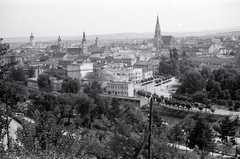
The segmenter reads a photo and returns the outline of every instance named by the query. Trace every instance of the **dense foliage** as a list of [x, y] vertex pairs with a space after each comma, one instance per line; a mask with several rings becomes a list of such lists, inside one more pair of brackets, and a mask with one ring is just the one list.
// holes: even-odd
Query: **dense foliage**
[[39, 89], [45, 91], [52, 91], [52, 88], [51, 81], [49, 77], [50, 76], [46, 74], [43, 74], [39, 75], [39, 76], [37, 80]]
[[68, 77], [64, 79], [62, 84], [62, 88], [61, 92], [68, 93], [78, 93], [80, 89], [80, 84], [79, 80], [75, 79], [70, 79], [72, 78]]
[[184, 98], [189, 101], [201, 102], [201, 103], [205, 104], [214, 103], [216, 104], [225, 106], [230, 108], [231, 107], [236, 110], [240, 108], [239, 102], [240, 98], [240, 82], [239, 84], [240, 78], [240, 74], [233, 70], [229, 70], [224, 68], [220, 68], [216, 70], [211, 71], [208, 67], [204, 67], [199, 71], [195, 71], [191, 70], [182, 75], [180, 79], [181, 85], [176, 92], [178, 95], [172, 95], [178, 97], [180, 97], [179, 95], [183, 95], [182, 98]]

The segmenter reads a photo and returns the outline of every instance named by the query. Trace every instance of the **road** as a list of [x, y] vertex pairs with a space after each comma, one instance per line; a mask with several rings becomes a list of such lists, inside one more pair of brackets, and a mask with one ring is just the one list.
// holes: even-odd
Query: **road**
[[[12, 119], [9, 126], [9, 133], [10, 131], [9, 135], [11, 139], [16, 140], [16, 134], [15, 134], [17, 130], [17, 128], [22, 127], [18, 122], [13, 119]], [[7, 135], [5, 135], [3, 140], [4, 146], [5, 144], [5, 149], [7, 149]]]
[[[172, 77], [170, 82], [166, 83], [156, 87], [154, 86], [154, 82], [144, 86], [138, 85], [135, 86], [135, 89], [138, 90], [143, 90], [153, 93], [151, 94], [155, 93], [160, 96], [163, 95], [165, 97], [169, 97], [171, 96], [172, 86], [178, 84], [178, 80], [174, 77]], [[240, 115], [240, 113], [235, 111], [230, 111], [226, 109], [215, 108], [215, 110], [214, 114], [225, 115]], [[198, 108], [192, 107], [191, 111], [197, 111], [199, 112]], [[206, 112], [210, 113], [212, 112], [208, 109], [207, 108]], [[205, 109], [201, 111], [204, 112], [205, 112]]]
[[[15, 120], [11, 118], [11, 121], [9, 125], [9, 133], [10, 131], [9, 135], [11, 139], [16, 140], [16, 132], [19, 127], [21, 128], [23, 126], [20, 124]], [[5, 135], [3, 140], [4, 146], [5, 144], [5, 149], [7, 149], [7, 135]], [[23, 117], [23, 119], [27, 120], [29, 122], [34, 123], [34, 120], [27, 117]], [[9, 118], [10, 120], [10, 117]]]
[[[174, 146], [176, 146], [178, 149], [188, 151], [192, 151], [192, 149], [190, 149], [187, 147], [183, 145], [179, 145], [171, 143], [169, 143], [169, 145]], [[230, 158], [233, 156], [224, 155], [224, 156], [221, 155], [223, 154], [215, 153], [210, 152], [210, 155], [217, 157], [215, 156], [222, 156], [222, 157], [226, 158]]]
[[134, 87], [136, 91], [140, 90], [144, 90], [153, 93], [151, 94], [155, 93], [160, 96], [169, 97], [171, 96], [171, 93], [172, 85], [178, 84], [177, 79], [174, 77], [172, 77], [170, 82], [166, 83], [163, 84], [155, 87], [154, 82], [143, 86], [140, 85], [142, 84], [135, 85]]

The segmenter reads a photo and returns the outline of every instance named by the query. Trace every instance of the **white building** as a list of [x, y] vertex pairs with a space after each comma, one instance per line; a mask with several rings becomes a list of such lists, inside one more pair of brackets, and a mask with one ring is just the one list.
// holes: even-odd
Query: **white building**
[[213, 54], [217, 55], [226, 54], [227, 53], [227, 49], [221, 44], [216, 43], [214, 44], [213, 44], [209, 47], [208, 52], [209, 54]]
[[111, 82], [107, 83], [107, 89], [106, 87], [107, 94], [111, 95], [120, 96], [124, 96], [133, 97], [134, 95], [134, 87], [132, 82], [125, 82], [113, 81], [109, 81]]
[[93, 63], [74, 63], [72, 64], [67, 65], [67, 76], [68, 76], [74, 79], [77, 78], [75, 79], [79, 79], [80, 82], [84, 76], [89, 72], [93, 72]]
[[142, 68], [126, 68], [123, 67], [119, 68], [105, 68], [108, 70], [114, 74], [112, 75], [116, 75], [122, 77], [120, 78], [125, 78], [129, 80], [127, 81], [131, 81], [135, 84], [140, 82], [143, 76], [142, 75]]
[[49, 77], [49, 78], [51, 81], [51, 85], [53, 90], [57, 91], [62, 89], [62, 85], [63, 81], [61, 78], [61, 80], [56, 78], [57, 77]]
[[153, 71], [148, 69], [144, 69], [143, 72], [143, 79], [147, 79], [151, 77], [153, 77]]

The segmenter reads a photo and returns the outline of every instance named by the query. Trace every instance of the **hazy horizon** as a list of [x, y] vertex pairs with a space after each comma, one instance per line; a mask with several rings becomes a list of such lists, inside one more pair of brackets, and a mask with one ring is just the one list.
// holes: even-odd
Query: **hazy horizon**
[[149, 1], [143, 0], [133, 0], [129, 1], [123, 0], [119, 1], [115, 0], [47, 0], [0, 0], [0, 6], [1, 14], [0, 18], [1, 22], [0, 29], [0, 35], [2, 38], [9, 37], [29, 37], [32, 32], [35, 37], [54, 36], [80, 36], [84, 30], [87, 35], [95, 35], [125, 33], [137, 33], [154, 32], [157, 15], [159, 15], [160, 26], [162, 32], [191, 32], [221, 29], [240, 26], [240, 21], [238, 20], [240, 16], [240, 1], [238, 0], [181, 0], [153, 0]]

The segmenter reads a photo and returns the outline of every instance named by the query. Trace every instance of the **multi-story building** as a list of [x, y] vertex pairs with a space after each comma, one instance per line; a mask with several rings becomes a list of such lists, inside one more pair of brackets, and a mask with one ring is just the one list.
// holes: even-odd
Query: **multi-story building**
[[120, 78], [125, 78], [129, 80], [127, 81], [131, 81], [135, 84], [140, 82], [143, 76], [142, 75], [142, 69], [140, 68], [128, 68], [120, 67], [122, 68], [116, 67], [118, 68], [107, 68], [109, 71], [113, 73], [113, 75], [116, 75], [122, 77]]
[[58, 79], [55, 77], [49, 77], [50, 81], [51, 79], [51, 84], [52, 88], [54, 91], [58, 91], [62, 89], [62, 85], [63, 81], [62, 79]]
[[109, 81], [111, 82], [107, 83], [107, 87], [106, 90], [109, 95], [121, 96], [125, 96], [132, 97], [134, 96], [134, 87], [132, 82], [125, 82], [113, 81]]
[[74, 79], [75, 78], [79, 80], [81, 83], [82, 78], [89, 72], [93, 72], [93, 63], [74, 63], [67, 65], [67, 75], [72, 78]]
[[13, 55], [7, 55], [0, 57], [0, 60], [3, 65], [16, 62], [22, 64], [23, 62], [23, 56], [19, 55], [15, 55], [11, 54]]

